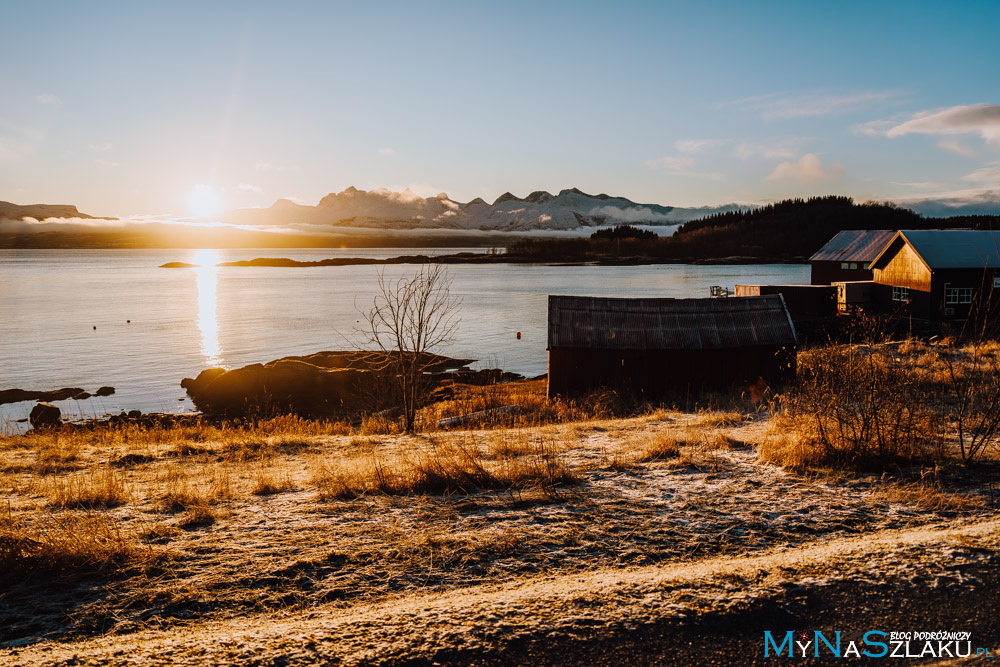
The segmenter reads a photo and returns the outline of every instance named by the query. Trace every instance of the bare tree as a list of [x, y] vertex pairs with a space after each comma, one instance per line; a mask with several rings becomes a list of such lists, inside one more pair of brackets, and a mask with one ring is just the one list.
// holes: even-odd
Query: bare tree
[[402, 277], [394, 281], [386, 278], [384, 269], [378, 272], [378, 291], [369, 310], [362, 311], [365, 321], [361, 332], [367, 342], [385, 354], [381, 370], [389, 373], [395, 382], [399, 394], [406, 432], [413, 432], [417, 406], [429, 387], [424, 374], [427, 368], [433, 364], [435, 350], [452, 342], [459, 322], [458, 311], [460, 299], [451, 295], [452, 279], [442, 264], [423, 265], [418, 272], [410, 277]]

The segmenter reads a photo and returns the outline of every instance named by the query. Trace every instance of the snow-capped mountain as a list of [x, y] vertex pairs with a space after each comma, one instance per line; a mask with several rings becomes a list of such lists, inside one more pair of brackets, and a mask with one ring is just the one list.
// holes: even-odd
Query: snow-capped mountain
[[402, 229], [442, 229], [523, 232], [538, 230], [565, 230], [625, 223], [652, 226], [675, 226], [685, 221], [740, 207], [733, 205], [715, 208], [684, 209], [653, 204], [638, 204], [626, 198], [586, 194], [574, 188], [562, 190], [556, 196], [544, 191], [536, 191], [522, 198], [508, 192], [497, 198], [492, 204], [478, 198], [466, 203], [456, 202], [444, 193], [424, 199], [407, 190], [399, 193], [384, 189], [365, 191], [350, 187], [343, 191], [327, 195], [314, 207], [297, 204], [287, 200], [279, 200], [268, 209], [242, 209], [225, 213], [221, 219], [225, 222], [248, 225], [288, 225], [301, 224]]

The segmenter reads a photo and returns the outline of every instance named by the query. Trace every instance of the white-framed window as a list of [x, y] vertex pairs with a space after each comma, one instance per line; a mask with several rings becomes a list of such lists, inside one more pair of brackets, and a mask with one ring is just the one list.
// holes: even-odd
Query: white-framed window
[[972, 304], [973, 288], [967, 287], [959, 288], [949, 287], [945, 289], [945, 305], [964, 304]]
[[899, 287], [893, 286], [892, 291], [892, 301], [909, 301], [909, 289], [905, 287]]

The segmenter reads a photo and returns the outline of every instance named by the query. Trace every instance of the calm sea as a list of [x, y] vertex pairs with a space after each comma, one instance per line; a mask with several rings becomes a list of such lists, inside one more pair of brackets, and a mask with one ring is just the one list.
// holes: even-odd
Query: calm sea
[[[359, 310], [370, 306], [376, 290], [377, 266], [294, 268], [216, 268], [214, 263], [260, 257], [289, 257], [306, 261], [337, 256], [389, 257], [404, 254], [438, 254], [457, 250], [389, 249], [241, 250], [54, 250], [0, 251], [0, 387], [46, 390], [75, 385], [92, 392], [102, 385], [116, 386], [115, 396], [58, 403], [69, 416], [97, 416], [132, 409], [175, 412], [193, 410], [178, 382], [210, 366], [236, 367], [290, 355], [350, 347], [358, 340]], [[450, 356], [479, 359], [479, 366], [497, 366], [529, 376], [546, 372], [546, 295], [551, 294], [653, 297], [708, 297], [710, 285], [733, 286], [738, 283], [809, 283], [808, 265], [697, 266], [671, 265], [617, 267], [522, 265], [450, 266], [454, 294], [462, 298], [461, 320], [455, 344], [441, 352]], [[0, 430], [17, 428], [11, 422], [26, 416], [33, 402], [0, 406]], [[387, 278], [413, 274], [414, 266], [385, 266]], [[197, 263], [200, 269], [162, 269], [157, 266], [170, 261]]]

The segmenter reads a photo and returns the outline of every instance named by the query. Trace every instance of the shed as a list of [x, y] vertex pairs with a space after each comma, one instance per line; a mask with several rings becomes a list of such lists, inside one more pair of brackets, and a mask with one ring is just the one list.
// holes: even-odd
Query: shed
[[810, 258], [811, 272], [811, 283], [815, 285], [827, 285], [835, 282], [872, 280], [872, 273], [868, 266], [889, 243], [897, 232], [893, 230], [842, 230]]
[[975, 306], [995, 305], [1000, 294], [995, 288], [1000, 288], [1000, 232], [967, 230], [902, 230], [897, 232], [887, 246], [870, 264], [877, 287], [875, 295], [881, 309], [935, 321], [945, 319], [967, 319]]
[[837, 289], [837, 307], [839, 313], [849, 313], [868, 308], [872, 302], [876, 283], [872, 280], [867, 281], [844, 281], [831, 283]]
[[781, 294], [784, 298], [786, 306], [794, 321], [802, 319], [831, 317], [837, 315], [837, 291], [834, 286], [826, 285], [744, 285], [736, 284], [735, 289], [735, 296], [742, 297]]
[[548, 310], [549, 396], [576, 394], [600, 387], [623, 389], [636, 394], [658, 395], [695, 388], [723, 388], [763, 380], [773, 384], [794, 375], [797, 336], [782, 295], [721, 299], [618, 298], [549, 295]]

